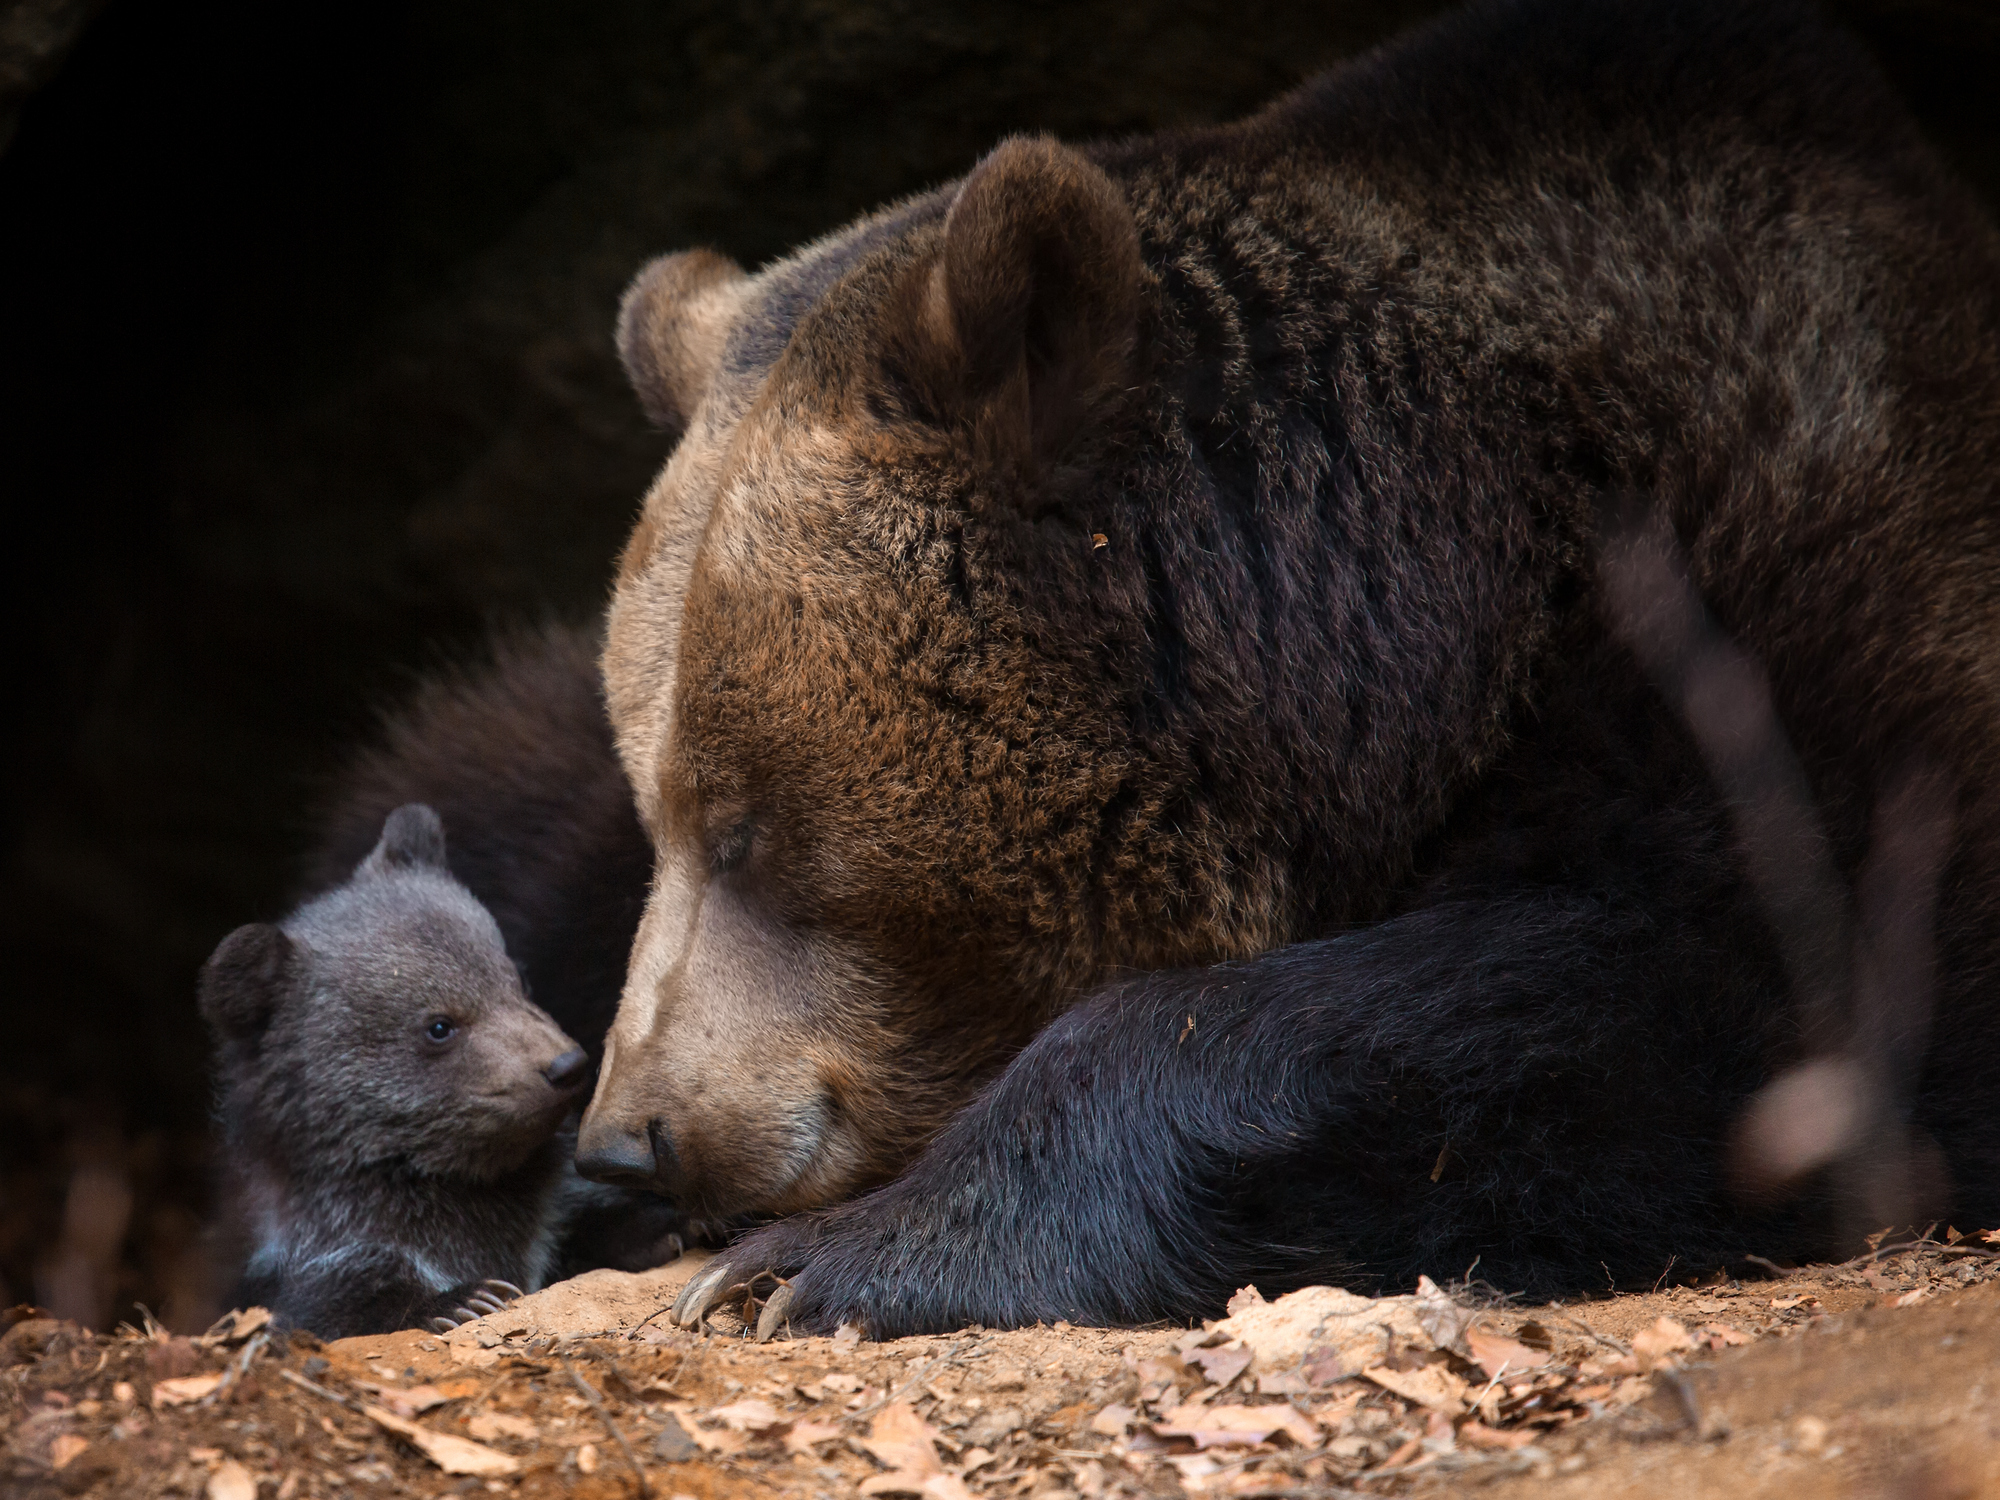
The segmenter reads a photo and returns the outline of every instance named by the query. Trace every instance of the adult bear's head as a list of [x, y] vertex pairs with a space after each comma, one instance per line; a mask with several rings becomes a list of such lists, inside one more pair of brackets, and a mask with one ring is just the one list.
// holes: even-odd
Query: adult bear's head
[[894, 208], [753, 277], [706, 251], [667, 257], [640, 274], [620, 314], [620, 352], [649, 415], [682, 435], [622, 559], [604, 666], [621, 752], [658, 855], [655, 882], [578, 1152], [589, 1175], [648, 1183], [706, 1211], [793, 1210], [841, 1197], [893, 1173], [960, 1102], [1060, 1007], [1110, 967], [1194, 961], [1269, 941], [1276, 880], [1187, 798], [1188, 768], [1158, 764], [1143, 725], [1154, 662], [1141, 540], [1117, 527], [1153, 281], [1125, 194], [1086, 157], [1041, 139], [1001, 145], [959, 187]]

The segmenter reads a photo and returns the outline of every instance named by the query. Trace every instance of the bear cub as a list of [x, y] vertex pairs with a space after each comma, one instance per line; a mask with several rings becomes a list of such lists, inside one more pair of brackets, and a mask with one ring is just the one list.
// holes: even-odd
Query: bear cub
[[551, 1279], [565, 1222], [588, 1209], [595, 1188], [575, 1177], [568, 1117], [592, 1071], [587, 1054], [528, 998], [491, 914], [447, 871], [443, 825], [429, 807], [411, 803], [389, 814], [378, 842], [345, 883], [308, 901], [280, 924], [249, 924], [228, 935], [203, 968], [199, 1007], [215, 1041], [221, 1128], [235, 1223], [248, 1251], [238, 1289], [239, 1305], [269, 1305], [277, 1322], [332, 1338], [466, 1318]]

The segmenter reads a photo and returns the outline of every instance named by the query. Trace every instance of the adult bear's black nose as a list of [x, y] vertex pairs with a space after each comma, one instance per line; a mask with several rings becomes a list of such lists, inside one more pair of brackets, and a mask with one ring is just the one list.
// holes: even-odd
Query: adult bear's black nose
[[598, 1132], [587, 1131], [580, 1139], [575, 1160], [579, 1174], [596, 1181], [651, 1187], [655, 1181], [657, 1167], [651, 1134], [633, 1134], [619, 1129]]
[[549, 1084], [559, 1091], [572, 1091], [583, 1082], [589, 1070], [589, 1060], [585, 1051], [578, 1047], [573, 1047], [558, 1057], [545, 1068], [544, 1073]]

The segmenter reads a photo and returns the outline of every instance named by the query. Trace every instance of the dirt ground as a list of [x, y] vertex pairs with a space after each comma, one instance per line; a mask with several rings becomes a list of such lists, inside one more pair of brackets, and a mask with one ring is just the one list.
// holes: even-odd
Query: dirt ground
[[1228, 1320], [1199, 1329], [1101, 1330], [1056, 1326], [870, 1343], [857, 1333], [755, 1344], [728, 1313], [701, 1332], [664, 1328], [663, 1309], [700, 1257], [636, 1277], [601, 1271], [549, 1289], [444, 1337], [414, 1331], [331, 1343], [273, 1336], [259, 1313], [238, 1314], [198, 1340], [146, 1328], [100, 1336], [17, 1308], [0, 1343], [0, 1493], [10, 1496], [203, 1496], [210, 1500], [506, 1494], [525, 1498], [919, 1495], [923, 1497], [1477, 1495], [1493, 1497], [1845, 1496], [1948, 1500], [2000, 1492], [2000, 1234], [1890, 1246], [1849, 1265], [1538, 1308], [1504, 1304], [1471, 1290], [1373, 1301], [1313, 1290], [1271, 1303], [1243, 1293]]

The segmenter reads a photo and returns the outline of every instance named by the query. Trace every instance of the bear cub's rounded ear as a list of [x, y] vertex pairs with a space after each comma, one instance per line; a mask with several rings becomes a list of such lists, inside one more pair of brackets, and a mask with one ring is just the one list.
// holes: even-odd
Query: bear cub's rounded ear
[[444, 828], [436, 812], [427, 805], [412, 802], [396, 809], [386, 819], [382, 835], [375, 848], [356, 870], [356, 879], [407, 869], [431, 869], [442, 873], [448, 871]]
[[291, 939], [275, 924], [257, 923], [236, 928], [222, 942], [203, 966], [198, 983], [198, 1006], [203, 1019], [219, 1036], [244, 1039], [262, 1032], [291, 980], [295, 949]]
[[716, 375], [747, 276], [734, 261], [713, 251], [698, 249], [657, 258], [639, 272], [623, 297], [616, 327], [616, 343], [622, 364], [646, 417], [656, 426], [675, 434], [681, 433]]

